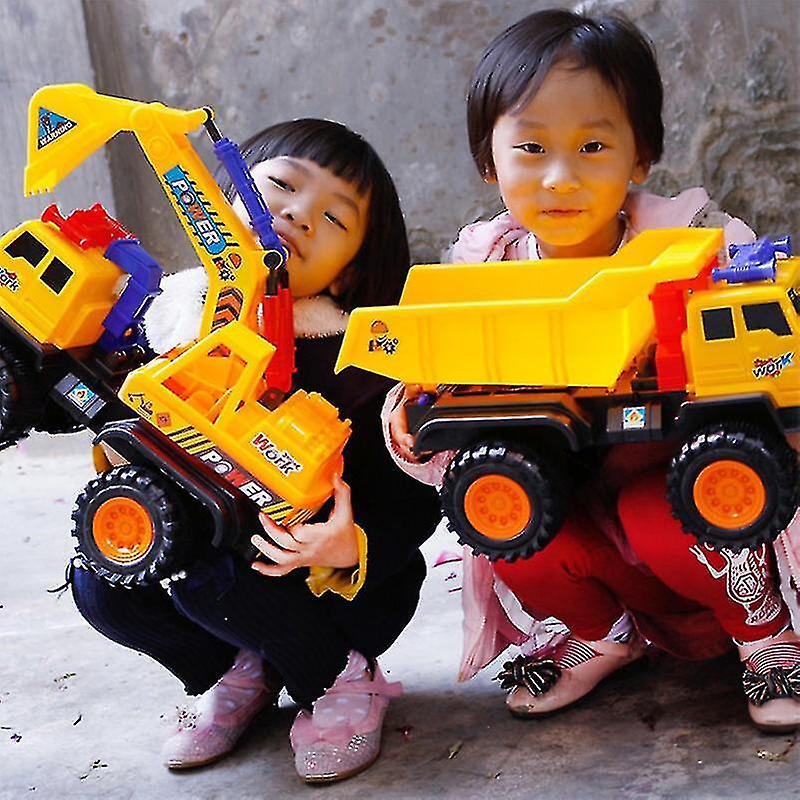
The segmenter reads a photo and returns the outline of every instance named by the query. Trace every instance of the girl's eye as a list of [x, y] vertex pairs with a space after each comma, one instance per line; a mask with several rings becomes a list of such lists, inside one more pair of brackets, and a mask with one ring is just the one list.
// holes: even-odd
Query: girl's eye
[[334, 215], [328, 212], [324, 212], [323, 216], [329, 221], [344, 231], [348, 231], [347, 230], [346, 226]]
[[275, 176], [268, 176], [269, 181], [282, 190], [290, 192], [294, 192], [294, 188], [289, 184], [281, 179]]
[[544, 148], [540, 144], [533, 142], [527, 142], [514, 146], [514, 149], [518, 149], [523, 151], [527, 153], [536, 154], [540, 154], [544, 153]]
[[580, 149], [580, 152], [587, 153], [597, 153], [605, 149], [604, 145], [598, 141], [593, 141], [585, 143]]

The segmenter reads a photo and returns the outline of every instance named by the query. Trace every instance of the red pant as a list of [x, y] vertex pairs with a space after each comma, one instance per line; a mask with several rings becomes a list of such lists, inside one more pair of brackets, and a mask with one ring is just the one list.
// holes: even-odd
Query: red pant
[[570, 516], [552, 543], [531, 558], [510, 563], [497, 561], [495, 570], [528, 610], [538, 616], [557, 616], [579, 637], [589, 640], [602, 639], [625, 610], [656, 616], [696, 611], [701, 607], [710, 609], [724, 630], [733, 638], [743, 641], [754, 641], [776, 633], [789, 622], [789, 613], [777, 588], [775, 560], [770, 546], [763, 546], [754, 551], [743, 550], [740, 554], [720, 553], [698, 545], [696, 539], [684, 533], [672, 514], [665, 496], [665, 474], [659, 469], [634, 479], [619, 493], [618, 514], [630, 545], [652, 574], [628, 564], [605, 536], [583, 513]]

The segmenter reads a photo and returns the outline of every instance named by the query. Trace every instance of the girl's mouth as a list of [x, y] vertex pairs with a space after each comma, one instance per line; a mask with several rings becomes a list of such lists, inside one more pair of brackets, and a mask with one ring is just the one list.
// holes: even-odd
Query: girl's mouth
[[573, 218], [583, 213], [582, 209], [546, 209], [543, 213], [547, 216], [558, 219], [565, 218]]
[[286, 249], [290, 258], [293, 255], [299, 258], [303, 258], [297, 246], [292, 238], [285, 234], [278, 232], [278, 237], [279, 239]]

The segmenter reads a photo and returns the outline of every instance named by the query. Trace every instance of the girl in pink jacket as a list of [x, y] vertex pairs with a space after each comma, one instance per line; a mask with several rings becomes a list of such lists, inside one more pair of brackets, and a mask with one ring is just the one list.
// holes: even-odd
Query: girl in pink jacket
[[[701, 547], [672, 517], [664, 492], [669, 442], [612, 448], [599, 481], [582, 493], [553, 542], [531, 558], [491, 564], [483, 557], [465, 559], [465, 654], [461, 677], [470, 677], [511, 643], [529, 643], [502, 674], [509, 710], [519, 717], [537, 717], [573, 704], [611, 673], [642, 657], [647, 640], [685, 658], [708, 658], [736, 645], [744, 666], [744, 683], [751, 719], [762, 729], [779, 732], [800, 726], [800, 639], [793, 631], [790, 611], [779, 590], [779, 565], [797, 572], [798, 560], [786, 532], [772, 545], [735, 553]], [[631, 189], [642, 183], [663, 152], [662, 85], [651, 45], [630, 22], [614, 15], [592, 18], [557, 9], [532, 14], [505, 31], [489, 45], [476, 70], [468, 99], [468, 128], [473, 159], [486, 182], [496, 183], [508, 211], [489, 221], [466, 226], [453, 247], [453, 262], [608, 256], [639, 232], [651, 228], [703, 226], [724, 227], [728, 242], [754, 239], [747, 225], [722, 213], [700, 187], [669, 199]], [[387, 441], [400, 466], [420, 480], [438, 485], [453, 453], [439, 453], [423, 464], [414, 455], [401, 400], [410, 393], [399, 387], [386, 398], [385, 415]], [[542, 620], [559, 619], [568, 630], [552, 638]]]

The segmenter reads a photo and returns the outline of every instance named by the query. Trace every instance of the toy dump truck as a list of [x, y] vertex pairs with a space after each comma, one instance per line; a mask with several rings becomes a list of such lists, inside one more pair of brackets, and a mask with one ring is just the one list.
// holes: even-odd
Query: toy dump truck
[[773, 540], [789, 523], [800, 501], [797, 456], [786, 440], [787, 433], [800, 430], [800, 373], [796, 361], [800, 338], [800, 258], [776, 259], [769, 277], [717, 272], [723, 237], [720, 230], [678, 229], [645, 231], [611, 257], [413, 267], [398, 306], [357, 309], [351, 316], [336, 369], [353, 365], [426, 389], [407, 409], [417, 452], [456, 450], [444, 479], [441, 502], [452, 529], [476, 552], [508, 560], [533, 555], [552, 539], [563, 521], [568, 501], [568, 476], [607, 445], [674, 438], [680, 447], [669, 468], [667, 495], [683, 528], [711, 546], [736, 550]]
[[[250, 535], [260, 528], [257, 515], [263, 511], [280, 524], [291, 525], [310, 518], [332, 494], [332, 474], [339, 472], [350, 426], [320, 394], [292, 390], [294, 339], [285, 252], [271, 225], [271, 217], [236, 145], [218, 132], [210, 109], [180, 110], [97, 94], [86, 86], [74, 84], [44, 87], [30, 102], [26, 194], [48, 191], [120, 130], [134, 133], [210, 278], [198, 339], [146, 362], [141, 337], [141, 315], [158, 291], [161, 270], [129, 233], [99, 207], [64, 218], [53, 208], [0, 239], [0, 447], [14, 444], [33, 428], [54, 432], [88, 427], [97, 433], [95, 452], [100, 473], [78, 497], [73, 515], [76, 550], [86, 565], [110, 582], [126, 586], [158, 582], [177, 572], [201, 539], [253, 556]], [[252, 230], [238, 218], [186, 136], [203, 125], [250, 215]], [[129, 275], [121, 295], [118, 283]]]

